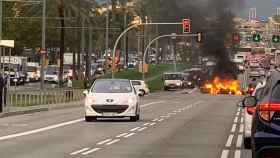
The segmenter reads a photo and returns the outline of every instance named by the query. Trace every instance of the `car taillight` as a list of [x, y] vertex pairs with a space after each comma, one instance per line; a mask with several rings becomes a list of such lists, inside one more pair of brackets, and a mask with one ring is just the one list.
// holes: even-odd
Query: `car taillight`
[[270, 121], [276, 111], [280, 111], [280, 103], [268, 102], [264, 102], [266, 103], [261, 103], [260, 106], [260, 116], [263, 120], [268, 121]]
[[256, 109], [256, 107], [247, 107], [246, 109], [248, 114], [252, 115], [253, 114], [255, 113]]

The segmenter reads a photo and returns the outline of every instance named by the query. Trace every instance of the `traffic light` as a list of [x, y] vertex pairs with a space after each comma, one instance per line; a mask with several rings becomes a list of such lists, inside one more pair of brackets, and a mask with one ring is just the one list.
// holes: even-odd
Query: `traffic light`
[[241, 38], [240, 34], [236, 33], [233, 35], [233, 42], [236, 43], [240, 43], [241, 39]]
[[260, 42], [261, 40], [261, 35], [259, 34], [253, 34], [253, 41], [256, 42]]
[[183, 33], [190, 33], [190, 29], [191, 25], [190, 19], [183, 19], [182, 23], [183, 27]]
[[272, 42], [275, 43], [279, 43], [280, 41], [280, 35], [273, 35], [272, 38]]
[[200, 32], [198, 33], [197, 34], [197, 42], [200, 43], [202, 42], [202, 33]]

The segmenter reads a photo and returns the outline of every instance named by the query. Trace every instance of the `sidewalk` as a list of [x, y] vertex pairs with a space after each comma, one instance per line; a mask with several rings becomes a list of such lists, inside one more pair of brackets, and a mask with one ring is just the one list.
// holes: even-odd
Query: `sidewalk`
[[63, 103], [55, 104], [43, 105], [31, 106], [21, 107], [17, 107], [13, 106], [5, 107], [4, 112], [5, 113], [0, 113], [0, 118], [5, 117], [18, 115], [27, 114], [38, 112], [54, 110], [59, 109], [69, 108], [82, 107], [83, 105], [83, 101], [72, 101], [74, 102]]

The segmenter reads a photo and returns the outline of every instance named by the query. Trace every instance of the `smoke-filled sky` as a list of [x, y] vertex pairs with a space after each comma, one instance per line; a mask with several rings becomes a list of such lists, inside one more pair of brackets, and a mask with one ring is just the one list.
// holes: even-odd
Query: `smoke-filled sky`
[[268, 17], [274, 15], [276, 12], [276, 8], [279, 7], [280, 7], [280, 0], [245, 0], [246, 4], [245, 6], [245, 10], [242, 12], [242, 16], [245, 17], [248, 15], [248, 8], [256, 7], [257, 9], [257, 16], [266, 17]]

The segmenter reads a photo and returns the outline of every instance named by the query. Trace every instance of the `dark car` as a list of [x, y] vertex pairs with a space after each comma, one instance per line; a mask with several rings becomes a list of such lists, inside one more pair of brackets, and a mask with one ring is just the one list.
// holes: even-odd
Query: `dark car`
[[253, 158], [280, 158], [280, 72], [275, 72], [267, 78], [266, 85], [263, 90], [260, 98], [257, 101], [257, 98], [253, 96], [247, 97], [243, 100], [243, 107], [256, 107], [256, 112], [254, 113], [252, 125], [252, 152]]

